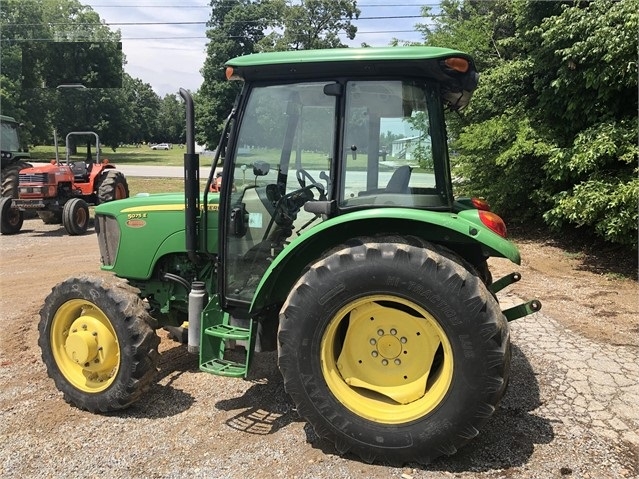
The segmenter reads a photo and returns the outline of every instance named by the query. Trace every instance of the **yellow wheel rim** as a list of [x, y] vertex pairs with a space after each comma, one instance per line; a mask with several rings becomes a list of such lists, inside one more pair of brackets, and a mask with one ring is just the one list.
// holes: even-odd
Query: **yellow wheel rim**
[[450, 343], [444, 331], [432, 315], [411, 301], [394, 296], [377, 295], [361, 298], [346, 305], [331, 320], [322, 337], [320, 354], [323, 377], [332, 393], [344, 406], [357, 415], [376, 422], [388, 424], [401, 424], [421, 418], [435, 409], [447, 394], [452, 382], [454, 361]]
[[50, 342], [54, 359], [60, 371], [69, 383], [79, 390], [89, 393], [97, 393], [106, 389], [114, 382], [120, 363], [120, 349], [116, 334], [108, 318], [103, 311], [91, 302], [81, 299], [75, 299], [66, 302], [58, 309], [52, 320], [50, 336]]

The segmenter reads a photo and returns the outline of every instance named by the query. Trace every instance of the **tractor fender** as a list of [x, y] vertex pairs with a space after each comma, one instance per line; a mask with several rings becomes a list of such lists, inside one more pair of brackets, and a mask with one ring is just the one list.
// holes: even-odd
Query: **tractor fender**
[[252, 315], [258, 314], [266, 306], [284, 301], [293, 285], [308, 265], [328, 251], [356, 236], [374, 236], [382, 233], [389, 234], [418, 236], [428, 241], [444, 245], [451, 244], [480, 246], [485, 255], [506, 258], [517, 264], [521, 263], [518, 249], [513, 243], [497, 234], [483, 225], [476, 210], [466, 210], [458, 213], [429, 211], [403, 208], [375, 208], [343, 214], [325, 221], [294, 239], [274, 260], [263, 276], [254, 294], [250, 309]]

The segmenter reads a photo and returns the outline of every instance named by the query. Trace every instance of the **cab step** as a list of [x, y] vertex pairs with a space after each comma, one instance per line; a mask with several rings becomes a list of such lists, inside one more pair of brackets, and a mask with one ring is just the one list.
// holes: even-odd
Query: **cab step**
[[241, 340], [250, 340], [251, 334], [250, 329], [244, 328], [238, 326], [234, 326], [226, 324], [220, 324], [211, 326], [204, 329], [204, 333], [211, 336], [224, 339]]
[[215, 358], [211, 360], [201, 364], [200, 367], [201, 370], [215, 375], [231, 377], [244, 377], [246, 373], [246, 363], [238, 362]]
[[200, 370], [217, 375], [231, 377], [247, 377], [255, 341], [253, 329], [253, 321], [247, 320], [245, 322], [247, 327], [239, 326], [237, 321], [227, 313], [221, 310], [217, 301], [211, 300], [202, 313], [202, 327], [200, 349]]

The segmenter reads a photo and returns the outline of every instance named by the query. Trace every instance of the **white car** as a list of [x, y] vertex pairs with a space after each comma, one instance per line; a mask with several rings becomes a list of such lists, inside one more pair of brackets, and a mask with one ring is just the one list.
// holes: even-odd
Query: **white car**
[[166, 143], [159, 143], [161, 144], [156, 144], [152, 146], [151, 145], [151, 149], [156, 150], [168, 150], [170, 149], [170, 145]]

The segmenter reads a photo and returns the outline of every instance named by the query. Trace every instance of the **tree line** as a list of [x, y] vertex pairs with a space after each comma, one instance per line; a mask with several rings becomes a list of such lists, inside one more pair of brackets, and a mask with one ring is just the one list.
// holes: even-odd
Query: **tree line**
[[[95, 11], [76, 0], [57, 0], [37, 1], [3, 0], [0, 12], [0, 101], [3, 114], [11, 116], [23, 123], [22, 136], [28, 144], [53, 144], [55, 129], [62, 138], [70, 131], [89, 130], [98, 132], [102, 144], [115, 148], [121, 144], [164, 141], [178, 143], [184, 141], [184, 106], [175, 95], [158, 96], [150, 85], [122, 71], [125, 60], [117, 49], [120, 39], [120, 33], [103, 24]], [[82, 66], [87, 67], [90, 62], [93, 69], [87, 68], [84, 77], [71, 79], [84, 84], [89, 89], [67, 88], [55, 88], [61, 83], [65, 85], [73, 70]], [[78, 44], [81, 48], [63, 51], [58, 47]], [[107, 50], [96, 48], [103, 44]]]
[[[636, 249], [639, 199], [637, 110], [637, 33], [639, 25], [639, 0], [552, 1], [512, 0], [441, 0], [439, 8], [422, 7], [423, 21], [415, 26], [424, 39], [418, 43], [453, 48], [473, 55], [480, 72], [480, 84], [469, 106], [462, 114], [448, 117], [454, 177], [459, 179], [458, 192], [485, 196], [497, 211], [510, 221], [543, 222], [552, 228], [574, 227], [612, 243]], [[22, 89], [20, 83], [20, 39], [42, 38], [54, 41], [72, 41], [89, 28], [95, 41], [119, 41], [119, 34], [101, 23], [97, 13], [75, 0], [50, 0], [43, 2], [4, 0], [0, 12], [2, 46], [0, 99], [3, 111], [28, 124], [32, 143], [50, 141], [53, 124], [61, 131], [71, 131], [80, 119], [108, 145], [146, 141], [184, 141], [183, 106], [175, 94], [159, 98], [148, 84], [124, 74], [120, 88], [83, 91]], [[240, 85], [226, 80], [224, 62], [236, 56], [265, 51], [346, 47], [341, 38], [356, 39], [357, 29], [353, 22], [361, 15], [356, 0], [305, 0], [294, 4], [285, 0], [212, 0], [207, 32], [207, 57], [201, 71], [205, 80], [195, 95], [198, 141], [214, 148]], [[11, 25], [56, 23], [64, 20], [68, 26], [62, 29], [17, 27]], [[390, 43], [397, 46], [410, 44], [394, 38]]]

